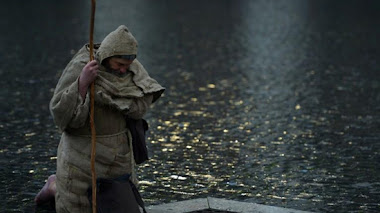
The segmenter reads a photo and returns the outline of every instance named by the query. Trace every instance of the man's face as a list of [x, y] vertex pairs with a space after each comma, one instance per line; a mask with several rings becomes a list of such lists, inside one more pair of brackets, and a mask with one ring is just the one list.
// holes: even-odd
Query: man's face
[[121, 72], [119, 73], [122, 74], [126, 73], [130, 65], [132, 64], [133, 60], [130, 60], [122, 58], [117, 58], [114, 57], [110, 58], [108, 62], [109, 68], [115, 71]]

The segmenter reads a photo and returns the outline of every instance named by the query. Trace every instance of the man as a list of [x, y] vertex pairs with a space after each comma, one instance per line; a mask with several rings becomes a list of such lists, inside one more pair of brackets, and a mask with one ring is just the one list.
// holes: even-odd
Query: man
[[132, 153], [131, 133], [126, 124], [126, 118], [138, 119], [142, 118], [152, 103], [156, 101], [164, 91], [163, 87], [150, 77], [142, 65], [135, 59], [137, 54], [137, 42], [133, 36], [126, 27], [122, 25], [105, 37], [101, 44], [94, 45], [95, 60], [89, 62], [89, 45], [84, 45], [73, 58], [66, 67], [56, 87], [50, 103], [50, 109], [56, 124], [62, 132], [61, 140], [58, 148], [57, 161], [57, 174], [49, 177], [47, 182], [35, 199], [37, 204], [44, 202], [55, 196], [56, 209], [57, 213], [70, 212], [80, 213], [85, 212], [91, 213], [91, 207], [87, 197], [87, 191], [91, 184], [91, 168], [90, 163], [91, 141], [91, 134], [89, 120], [89, 111], [90, 107], [89, 86], [95, 81], [95, 112], [94, 118], [97, 135], [97, 145], [95, 166], [97, 177], [108, 178], [115, 178], [127, 173], [131, 175], [132, 182], [138, 184], [134, 170], [134, 161]]

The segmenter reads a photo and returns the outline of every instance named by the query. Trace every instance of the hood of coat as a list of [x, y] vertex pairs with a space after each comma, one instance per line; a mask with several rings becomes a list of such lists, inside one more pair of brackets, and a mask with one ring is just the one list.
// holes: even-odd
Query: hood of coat
[[136, 40], [130, 31], [129, 31], [127, 27], [123, 25], [121, 25], [114, 31], [108, 34], [104, 39], [97, 50], [96, 51], [96, 56], [95, 54], [96, 59], [100, 62], [100, 65], [103, 61], [103, 60], [109, 57], [117, 55], [137, 55], [137, 50], [138, 44]]

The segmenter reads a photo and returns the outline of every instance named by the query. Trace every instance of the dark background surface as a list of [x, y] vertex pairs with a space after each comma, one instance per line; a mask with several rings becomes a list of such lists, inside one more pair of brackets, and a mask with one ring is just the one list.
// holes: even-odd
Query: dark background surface
[[[318, 212], [375, 212], [380, 210], [380, 144], [380, 106], [379, 47], [380, 1], [319, 1], [315, 0], [251, 1], [236, 0], [180, 1], [116, 0], [97, 2], [94, 39], [99, 42], [111, 31], [121, 24], [127, 25], [139, 42], [139, 59], [151, 75], [167, 88], [165, 94], [145, 117], [150, 123], [149, 141], [150, 161], [138, 168], [142, 196], [148, 205], [209, 196]], [[90, 1], [7, 1], [0, 8], [0, 85], [0, 110], [1, 114], [0, 133], [0, 212], [53, 212], [50, 207], [35, 208], [32, 200], [50, 174], [55, 173], [56, 157], [59, 135], [50, 115], [48, 104], [61, 72], [76, 51], [88, 40], [90, 9]]]

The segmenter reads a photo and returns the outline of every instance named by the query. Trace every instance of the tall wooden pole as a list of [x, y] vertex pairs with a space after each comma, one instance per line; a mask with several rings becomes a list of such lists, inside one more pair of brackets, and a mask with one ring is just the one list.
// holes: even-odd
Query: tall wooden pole
[[[91, 84], [90, 100], [91, 100], [90, 114], [91, 136], [91, 144], [92, 142], [91, 151], [91, 161], [92, 183], [92, 207], [93, 213], [96, 213], [96, 181], [95, 161], [96, 147], [96, 133], [94, 119], [94, 100], [95, 86], [93, 81]], [[90, 50], [90, 61], [94, 60], [93, 50], [94, 46], [93, 40], [94, 24], [95, 14], [96, 2], [95, 0], [91, 0], [91, 11], [90, 32], [90, 36], [89, 40]]]

